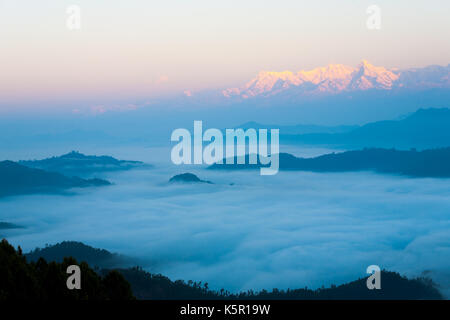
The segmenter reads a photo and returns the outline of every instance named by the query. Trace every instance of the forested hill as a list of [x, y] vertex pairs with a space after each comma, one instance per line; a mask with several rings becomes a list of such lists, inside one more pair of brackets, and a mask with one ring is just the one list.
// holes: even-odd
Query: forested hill
[[0, 197], [16, 195], [39, 193], [56, 193], [64, 191], [71, 188], [80, 187], [101, 186], [110, 185], [110, 182], [100, 179], [84, 179], [76, 177], [68, 177], [55, 172], [49, 172], [42, 170], [27, 167], [12, 161], [0, 161]]
[[28, 261], [35, 262], [42, 258], [48, 261], [62, 262], [65, 257], [72, 257], [79, 261], [87, 262], [89, 265], [102, 268], [107, 268], [122, 267], [132, 265], [131, 259], [125, 256], [110, 252], [104, 249], [97, 249], [83, 243], [74, 241], [63, 241], [63, 242], [41, 248], [37, 248], [25, 255]]
[[[282, 290], [276, 289], [269, 291], [250, 291], [233, 294], [224, 289], [216, 291], [209, 289], [208, 283], [178, 280], [174, 281], [160, 274], [152, 274], [138, 267], [114, 270], [100, 269], [91, 269], [87, 263], [81, 263], [83, 287], [87, 289], [69, 291], [66, 287], [66, 276], [65, 269], [68, 264], [77, 264], [76, 260], [70, 256], [70, 250], [80, 248], [80, 243], [74, 242], [65, 242], [65, 246], [58, 245], [53, 258], [61, 262], [47, 261], [41, 258], [36, 263], [31, 263], [27, 260], [28, 255], [23, 255], [20, 249], [16, 250], [5, 239], [0, 244], [0, 300], [7, 299], [39, 300], [44, 299], [91, 299], [95, 300], [112, 299], [132, 299], [133, 295], [139, 299], [293, 299], [442, 299], [443, 297], [430, 280], [423, 278], [410, 279], [400, 276], [397, 272], [381, 271], [382, 286], [381, 290], [368, 290], [366, 284], [366, 277], [342, 285], [312, 290], [307, 288]], [[98, 249], [88, 250], [90, 254], [97, 254], [100, 260], [111, 254], [106, 251]], [[63, 247], [68, 251], [64, 254]]]
[[[111, 271], [101, 275], [96, 272], [86, 263], [81, 263], [70, 257], [66, 258], [61, 262], [54, 262], [41, 259], [34, 263], [29, 263], [19, 247], [17, 251], [5, 240], [0, 241], [0, 300], [28, 301], [51, 300], [49, 301], [70, 300], [132, 300], [134, 297], [129, 284], [118, 271]], [[66, 282], [68, 277], [67, 268], [71, 265], [79, 265], [81, 274], [81, 290], [68, 290]]]
[[[299, 158], [287, 153], [279, 153], [280, 170], [291, 170], [321, 172], [373, 171], [378, 173], [397, 174], [412, 177], [437, 177], [446, 178], [450, 177], [450, 148], [433, 149], [420, 151], [413, 149], [408, 151], [404, 150], [373, 148], [367, 149], [328, 154], [312, 158]], [[234, 160], [235, 164], [227, 165], [224, 158], [223, 164], [215, 164], [209, 167], [212, 169], [228, 169], [232, 170], [245, 169], [255, 169], [264, 166], [259, 163], [255, 164], [249, 164], [248, 154], [246, 157], [246, 164], [236, 164], [236, 156]]]
[[133, 168], [148, 167], [151, 166], [140, 161], [120, 160], [110, 156], [103, 156], [85, 155], [76, 151], [71, 152], [57, 157], [53, 157], [40, 160], [23, 160], [18, 162], [21, 164], [30, 167], [54, 172], [58, 172], [66, 175], [87, 173], [109, 171], [127, 170]]

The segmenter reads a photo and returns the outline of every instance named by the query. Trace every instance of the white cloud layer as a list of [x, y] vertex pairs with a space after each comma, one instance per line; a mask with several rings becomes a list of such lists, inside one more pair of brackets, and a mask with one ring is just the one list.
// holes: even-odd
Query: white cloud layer
[[[161, 273], [173, 279], [198, 280], [209, 283], [211, 288], [224, 288], [231, 290], [312, 287], [342, 283], [365, 275], [366, 267], [373, 264], [414, 277], [426, 271], [441, 284], [443, 292], [449, 292], [450, 248], [450, 182], [444, 179], [412, 179], [368, 173], [347, 173], [325, 174], [301, 172], [281, 172], [275, 176], [260, 176], [257, 171], [221, 172], [189, 168], [181, 168], [160, 164], [153, 169], [130, 171], [105, 175], [116, 185], [98, 189], [81, 190], [78, 196], [41, 195], [4, 199], [0, 201], [1, 220], [24, 225], [26, 229], [8, 230], [6, 236], [13, 244], [22, 246], [24, 251], [65, 240], [82, 241], [90, 245], [141, 258], [148, 271]], [[194, 172], [202, 179], [213, 181], [215, 185], [170, 185], [166, 182], [172, 175], [183, 172]], [[152, 157], [152, 151], [147, 150], [146, 155]]]

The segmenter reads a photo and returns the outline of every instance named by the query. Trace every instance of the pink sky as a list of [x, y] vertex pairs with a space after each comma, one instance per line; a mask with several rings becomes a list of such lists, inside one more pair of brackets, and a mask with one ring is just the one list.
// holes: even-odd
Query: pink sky
[[3, 103], [19, 104], [31, 101], [68, 101], [110, 98], [121, 99], [151, 97], [169, 93], [238, 86], [250, 79], [260, 70], [289, 70], [296, 71], [334, 63], [354, 65], [364, 58], [376, 65], [405, 68], [436, 64], [447, 65], [450, 61], [450, 21], [447, 14], [450, 10], [450, 1], [377, 1], [382, 13], [382, 29], [375, 31], [366, 28], [368, 1], [323, 1], [315, 4], [310, 1], [239, 1], [215, 2], [199, 0], [189, 1], [174, 1], [169, 4], [153, 1], [108, 1], [108, 5], [85, 0], [77, 1], [81, 9], [82, 29], [69, 31], [66, 26], [66, 8], [73, 2], [45, 0], [31, 3], [24, 0], [3, 0], [0, 5], [0, 36], [2, 40], [1, 57], [0, 95]]

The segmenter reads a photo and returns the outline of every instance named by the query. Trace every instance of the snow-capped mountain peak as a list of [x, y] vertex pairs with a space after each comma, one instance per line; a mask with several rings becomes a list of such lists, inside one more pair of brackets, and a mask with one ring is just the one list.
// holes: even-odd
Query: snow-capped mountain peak
[[[348, 91], [357, 91], [373, 89], [384, 90], [390, 90], [394, 88], [404, 88], [408, 86], [412, 83], [416, 84], [423, 83], [422, 74], [427, 74], [427, 85], [435, 87], [449, 86], [448, 78], [449, 80], [450, 67], [438, 67], [439, 71], [421, 72], [417, 72], [417, 70], [428, 70], [429, 67], [418, 69], [400, 70], [396, 68], [389, 69], [381, 66], [374, 66], [366, 60], [362, 60], [356, 67], [349, 66], [341, 64], [333, 64], [323, 67], [319, 67], [308, 71], [302, 70], [295, 73], [290, 71], [277, 72], [265, 71], [259, 72], [257, 76], [241, 87], [237, 88], [231, 88], [221, 91], [226, 98], [235, 97], [248, 98], [260, 96], [270, 96], [293, 89], [298, 94], [308, 95], [325, 94], [333, 94]], [[436, 75], [435, 79], [429, 74]], [[431, 82], [430, 77], [434, 79]]]
[[390, 70], [383, 67], [377, 67], [371, 64], [367, 61], [363, 60], [358, 66], [356, 71], [352, 74], [352, 80], [349, 85], [348, 89], [353, 90], [365, 90], [374, 88], [377, 89], [385, 89], [390, 90], [393, 86], [395, 81], [399, 79], [399, 75]]

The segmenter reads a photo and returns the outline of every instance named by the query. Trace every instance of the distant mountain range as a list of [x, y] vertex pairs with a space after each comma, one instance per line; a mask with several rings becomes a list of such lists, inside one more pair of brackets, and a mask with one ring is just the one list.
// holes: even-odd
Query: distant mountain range
[[356, 67], [339, 64], [333, 64], [307, 71], [303, 70], [297, 72], [287, 71], [280, 72], [268, 71], [262, 71], [254, 78], [241, 87], [222, 90], [222, 95], [227, 98], [235, 98], [248, 99], [256, 97], [288, 96], [293, 97], [325, 95], [347, 92], [364, 91], [371, 89], [384, 90], [407, 89], [421, 90], [435, 88], [450, 88], [450, 64], [446, 66], [430, 66], [422, 68], [403, 69], [387, 68], [380, 66], [375, 66], [364, 60]]
[[[404, 175], [411, 177], [423, 177], [446, 178], [450, 178], [450, 148], [419, 151], [414, 150], [408, 151], [401, 151], [393, 149], [368, 149], [338, 153], [333, 153], [311, 158], [299, 158], [287, 153], [279, 153], [279, 159], [280, 170], [323, 172], [373, 171], [380, 173]], [[240, 170], [245, 169], [258, 169], [264, 166], [258, 162], [257, 164], [249, 164], [249, 156], [247, 155], [245, 164], [237, 164], [236, 157], [234, 164], [226, 164], [225, 159], [222, 164], [213, 164], [210, 169]]]
[[95, 172], [126, 170], [136, 168], [149, 167], [149, 165], [139, 161], [118, 160], [110, 156], [99, 156], [85, 155], [76, 151], [71, 152], [58, 157], [54, 157], [40, 160], [35, 160], [19, 161], [19, 163], [28, 167], [66, 174], [83, 174]]
[[[260, 123], [308, 123], [332, 126], [339, 124], [359, 124], [388, 119], [394, 119], [403, 114], [414, 112], [421, 108], [433, 108], [450, 107], [450, 65], [442, 66], [433, 65], [421, 68], [400, 69], [375, 66], [367, 61], [363, 61], [355, 67], [338, 64], [333, 64], [307, 71], [261, 71], [252, 79], [241, 86], [233, 86], [223, 89], [193, 92], [172, 98], [165, 102], [164, 106], [176, 106], [179, 117], [183, 113], [192, 119], [198, 119], [224, 122], [225, 126], [231, 123], [235, 126], [248, 121], [256, 121]], [[146, 108], [142, 108], [139, 112], [146, 113]]]
[[444, 108], [432, 108], [428, 109], [421, 109], [399, 120], [378, 121], [361, 126], [345, 132], [330, 133], [325, 131], [321, 133], [287, 134], [280, 128], [280, 135], [281, 143], [290, 144], [317, 144], [347, 148], [375, 147], [394, 148], [433, 148], [450, 146], [450, 109]]
[[251, 122], [247, 122], [237, 127], [245, 130], [250, 128], [257, 129], [279, 129], [281, 133], [285, 135], [290, 134], [290, 135], [297, 134], [327, 133], [339, 133], [348, 132], [358, 128], [360, 126], [352, 125], [328, 126], [313, 125], [305, 124], [289, 125], [285, 125], [261, 124], [253, 121]]
[[31, 168], [25, 166], [12, 161], [0, 161], [0, 197], [15, 195], [39, 193], [57, 193], [62, 192], [68, 189], [77, 187], [81, 188], [95, 186], [104, 186], [112, 184], [108, 181], [100, 179], [84, 179], [77, 177], [68, 177], [56, 172], [50, 172], [39, 169]]

